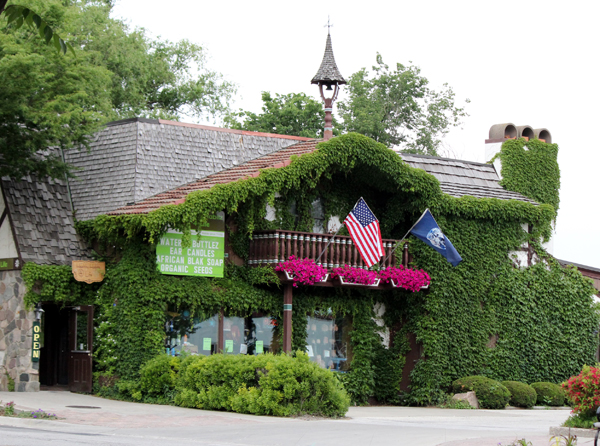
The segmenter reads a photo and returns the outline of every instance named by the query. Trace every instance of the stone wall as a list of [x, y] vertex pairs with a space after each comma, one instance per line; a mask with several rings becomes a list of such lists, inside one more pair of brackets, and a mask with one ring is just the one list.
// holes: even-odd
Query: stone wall
[[1, 271], [0, 276], [0, 391], [7, 391], [12, 380], [15, 386], [14, 391], [39, 391], [39, 363], [32, 363], [31, 359], [32, 351], [32, 324], [35, 318], [33, 311], [27, 311], [24, 305], [23, 299], [25, 288], [20, 271]]

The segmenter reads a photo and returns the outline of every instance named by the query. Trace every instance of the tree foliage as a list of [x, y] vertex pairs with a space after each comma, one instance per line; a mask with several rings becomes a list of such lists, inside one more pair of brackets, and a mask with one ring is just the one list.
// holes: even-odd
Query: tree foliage
[[455, 106], [455, 95], [451, 87], [445, 83], [442, 90], [438, 91], [431, 89], [427, 78], [423, 77], [419, 68], [412, 65], [406, 66], [399, 63], [392, 70], [383, 60], [379, 53], [372, 74], [365, 67], [349, 77], [347, 88], [347, 98], [339, 102], [339, 112], [345, 131], [361, 133], [390, 147], [397, 146], [404, 152], [438, 155], [442, 137], [448, 133], [451, 127], [460, 126], [462, 118], [468, 116], [464, 108]]
[[5, 7], [7, 0], [0, 0], [0, 14], [5, 13], [7, 17], [8, 24], [12, 24], [17, 29], [26, 24], [32, 28], [37, 30], [41, 38], [45, 40], [46, 44], [53, 44], [57, 51], [66, 54], [68, 48], [75, 54], [73, 48], [67, 44], [63, 40], [42, 17], [30, 9], [20, 5], [11, 5]]
[[105, 67], [112, 73], [110, 92], [113, 109], [113, 118], [148, 117], [178, 120], [183, 117], [198, 119], [216, 119], [228, 112], [228, 103], [235, 92], [235, 85], [224, 80], [220, 74], [206, 67], [206, 52], [202, 47], [187, 40], [176, 42], [150, 38], [144, 29], [132, 29], [121, 20], [110, 17], [113, 5], [110, 1], [76, 0], [70, 8], [73, 19], [66, 25], [73, 44], [91, 54], [95, 63]]
[[[244, 130], [316, 138], [323, 137], [325, 113], [322, 102], [303, 93], [277, 94], [273, 97], [270, 92], [262, 92], [262, 113], [258, 114], [241, 110], [228, 116], [226, 122], [232, 128]], [[334, 135], [340, 134], [334, 121]]]
[[[112, 1], [78, 0], [61, 1], [22, 0], [19, 7], [9, 5], [0, 18], [0, 77], [2, 84], [0, 91], [0, 174], [18, 178], [31, 174], [40, 177], [62, 178], [70, 173], [70, 167], [64, 163], [61, 151], [75, 147], [88, 148], [90, 139], [105, 121], [134, 117], [144, 117], [178, 119], [184, 116], [216, 119], [228, 110], [228, 101], [236, 89], [217, 73], [205, 68], [205, 51], [189, 41], [172, 42], [149, 38], [143, 29], [132, 30], [122, 21], [110, 17]], [[48, 30], [52, 31], [51, 43], [58, 32], [70, 43], [58, 40], [62, 52], [68, 45], [72, 46], [75, 57], [63, 57], [46, 44]], [[32, 35], [33, 29], [44, 35], [44, 40]], [[19, 26], [30, 22], [31, 27]]]
[[[60, 152], [49, 148], [67, 149], [77, 146], [87, 146], [90, 137], [99, 127], [111, 109], [109, 97], [106, 91], [110, 80], [110, 73], [106, 68], [94, 64], [85, 52], [76, 49], [78, 57], [64, 57], [39, 38], [30, 38], [31, 31], [27, 28], [4, 27], [0, 32], [0, 77], [2, 84], [0, 91], [0, 174], [18, 178], [31, 174], [61, 178], [68, 170]], [[61, 21], [61, 9], [55, 7], [48, 9], [44, 15], [52, 26]]]

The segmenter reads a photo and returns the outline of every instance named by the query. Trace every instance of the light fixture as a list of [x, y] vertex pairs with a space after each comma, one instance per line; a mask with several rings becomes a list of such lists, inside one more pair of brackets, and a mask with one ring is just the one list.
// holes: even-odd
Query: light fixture
[[34, 310], [35, 316], [35, 320], [37, 321], [41, 321], [42, 315], [42, 314], [46, 311], [42, 309], [42, 305], [41, 303], [37, 303], [35, 308]]

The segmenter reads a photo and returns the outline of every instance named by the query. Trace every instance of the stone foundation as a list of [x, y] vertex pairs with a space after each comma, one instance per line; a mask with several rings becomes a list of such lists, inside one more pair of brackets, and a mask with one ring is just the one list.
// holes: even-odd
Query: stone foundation
[[35, 319], [34, 312], [26, 309], [24, 305], [23, 297], [25, 293], [25, 286], [21, 277], [21, 271], [0, 271], [0, 391], [7, 391], [11, 382], [14, 381], [14, 390], [19, 392], [30, 391], [39, 391], [39, 363], [32, 363], [31, 359], [32, 351], [32, 324]]

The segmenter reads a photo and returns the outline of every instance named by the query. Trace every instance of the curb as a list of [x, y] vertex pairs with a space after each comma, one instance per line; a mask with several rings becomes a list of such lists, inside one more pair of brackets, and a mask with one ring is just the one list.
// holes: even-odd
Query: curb
[[549, 435], [554, 436], [562, 436], [575, 435], [581, 438], [594, 438], [596, 434], [597, 430], [595, 429], [571, 428], [567, 427], [549, 427]]

